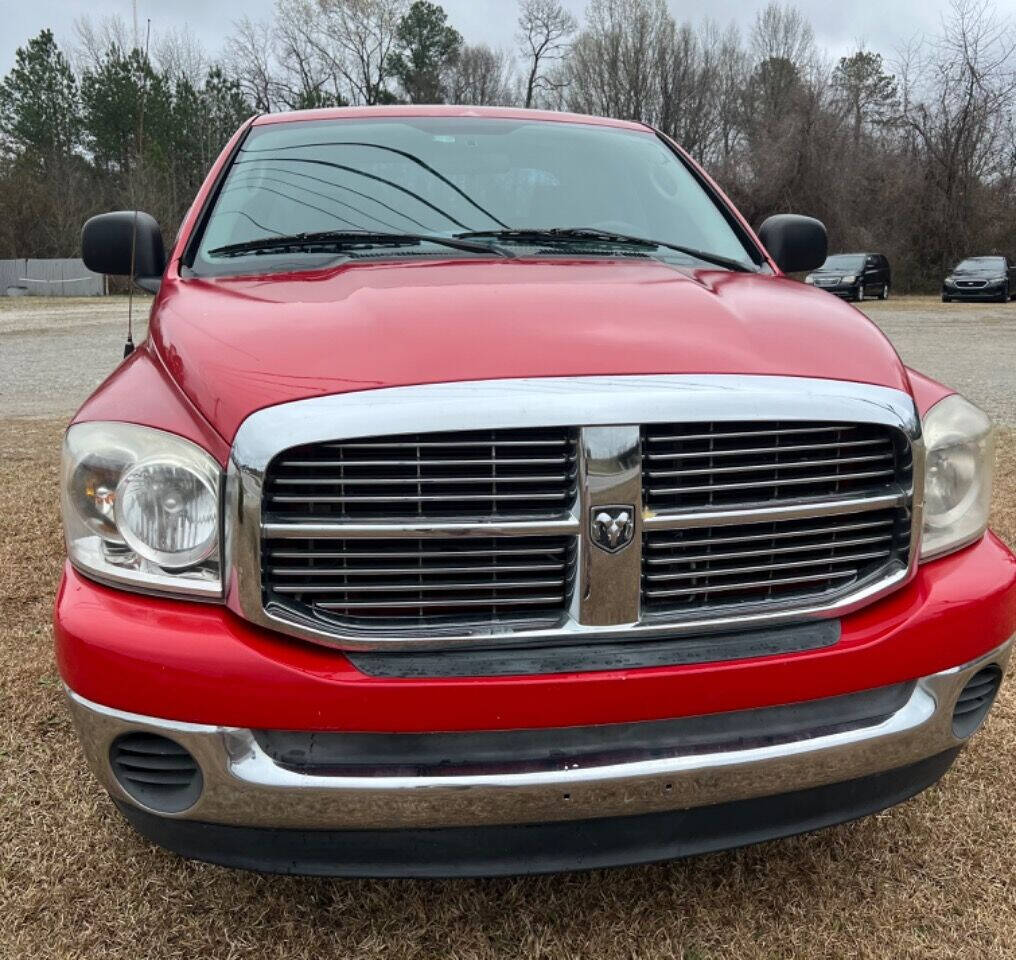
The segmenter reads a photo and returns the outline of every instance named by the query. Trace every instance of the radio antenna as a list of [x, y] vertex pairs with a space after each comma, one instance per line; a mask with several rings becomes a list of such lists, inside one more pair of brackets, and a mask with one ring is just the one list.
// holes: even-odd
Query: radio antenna
[[131, 180], [133, 215], [129, 282], [128, 293], [128, 324], [127, 337], [124, 347], [123, 357], [127, 358], [134, 352], [135, 346], [133, 338], [133, 297], [135, 277], [138, 211], [136, 181], [143, 164], [144, 144], [144, 122], [147, 93], [150, 33], [151, 21], [149, 17], [146, 27], [146, 39], [144, 51], [144, 65], [145, 69], [139, 113], [137, 145], [137, 159]]

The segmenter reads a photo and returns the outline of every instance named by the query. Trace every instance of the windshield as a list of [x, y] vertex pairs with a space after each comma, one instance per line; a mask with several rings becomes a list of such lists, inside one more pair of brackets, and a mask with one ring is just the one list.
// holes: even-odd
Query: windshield
[[1005, 260], [1001, 257], [979, 257], [962, 260], [956, 267], [953, 272], [957, 274], [989, 274], [993, 275], [1005, 273]]
[[[700, 258], [663, 248], [647, 251], [600, 237], [535, 238], [531, 235], [498, 237], [491, 231], [589, 228], [681, 246], [753, 266], [760, 255], [746, 246], [730, 218], [674, 152], [653, 133], [587, 124], [491, 118], [386, 117], [370, 119], [284, 122], [253, 127], [232, 164], [206, 226], [192, 267], [199, 273], [246, 273], [324, 265], [340, 258], [383, 257], [477, 257], [483, 250], [473, 250], [430, 242], [426, 236], [450, 238], [483, 233], [486, 244], [523, 255], [536, 246], [542, 255], [650, 255], [701, 265]], [[316, 241], [305, 246], [274, 244], [261, 249], [237, 249], [236, 245], [298, 235], [357, 231], [414, 236], [415, 242], [394, 245], [376, 237], [338, 248]]]
[[832, 256], [828, 258], [820, 269], [823, 271], [859, 271], [864, 267], [864, 255], [854, 255], [842, 254]]

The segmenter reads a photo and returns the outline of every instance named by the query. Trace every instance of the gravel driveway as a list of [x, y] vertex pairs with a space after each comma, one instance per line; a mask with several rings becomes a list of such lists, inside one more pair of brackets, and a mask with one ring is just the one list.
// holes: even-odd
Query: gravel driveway
[[[87, 298], [0, 297], [0, 411], [0, 417], [68, 418], [122, 359], [127, 327], [127, 297]], [[134, 300], [134, 338], [138, 343], [145, 335], [151, 298], [139, 295]]]
[[999, 425], [1016, 426], [1016, 304], [943, 304], [936, 298], [917, 297], [863, 303], [864, 312], [881, 327], [908, 365], [954, 388], [985, 409]]
[[[12, 417], [69, 417], [90, 392], [112, 371], [121, 358], [126, 329], [127, 306], [126, 297], [94, 299], [0, 298], [0, 409]], [[1016, 425], [1016, 304], [943, 304], [934, 298], [916, 297], [864, 303], [864, 311], [884, 329], [908, 364], [956, 388], [985, 408], [999, 424]], [[135, 299], [135, 340], [143, 338], [149, 306], [148, 298]]]

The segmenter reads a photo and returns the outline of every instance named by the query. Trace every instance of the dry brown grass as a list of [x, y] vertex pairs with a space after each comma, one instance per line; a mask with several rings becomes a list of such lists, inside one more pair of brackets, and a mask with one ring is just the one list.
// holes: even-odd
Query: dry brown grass
[[[695, 958], [976, 958], [1016, 956], [1016, 836], [1010, 815], [1016, 776], [1016, 685], [1011, 681], [991, 720], [940, 786], [891, 812], [821, 833], [666, 865], [535, 879], [423, 882], [308, 880], [262, 877], [180, 860], [149, 845], [130, 831], [86, 772], [69, 722], [50, 651], [49, 609], [62, 558], [56, 503], [58, 423], [0, 422], [0, 958], [96, 957], [109, 958], [435, 958]], [[1016, 543], [1016, 436], [1000, 437], [996, 527]]]

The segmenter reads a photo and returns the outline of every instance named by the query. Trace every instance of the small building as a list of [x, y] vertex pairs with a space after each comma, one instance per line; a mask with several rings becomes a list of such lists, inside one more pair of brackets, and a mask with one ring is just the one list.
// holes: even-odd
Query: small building
[[80, 258], [36, 259], [0, 259], [0, 294], [11, 296], [100, 296], [106, 293], [106, 278], [87, 269]]

